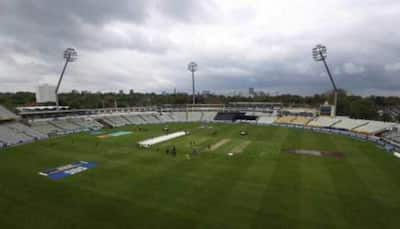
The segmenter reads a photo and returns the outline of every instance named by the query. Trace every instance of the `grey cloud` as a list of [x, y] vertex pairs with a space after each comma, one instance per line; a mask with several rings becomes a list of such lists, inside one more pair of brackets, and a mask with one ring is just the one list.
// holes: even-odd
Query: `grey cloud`
[[[127, 0], [117, 1], [96, 0], [74, 1], [50, 0], [0, 0], [0, 79], [5, 82], [0, 85], [0, 91], [14, 88], [33, 89], [37, 83], [46, 80], [54, 82], [62, 64], [62, 51], [68, 46], [77, 47], [81, 59], [69, 69], [65, 89], [71, 88], [97, 90], [138, 88], [142, 90], [170, 90], [174, 87], [189, 91], [191, 82], [185, 65], [193, 59], [199, 63], [198, 82], [199, 90], [208, 89], [219, 91], [252, 87], [273, 91], [307, 94], [330, 90], [330, 82], [325, 76], [322, 64], [314, 62], [311, 57], [311, 50], [315, 44], [322, 43], [328, 46], [328, 61], [334, 73], [338, 86], [352, 92], [364, 94], [372, 93], [399, 94], [400, 84], [398, 66], [400, 51], [400, 31], [393, 26], [400, 20], [400, 3], [394, 0], [378, 1], [368, 0], [337, 1], [340, 7], [335, 18], [326, 18], [320, 21], [311, 21], [304, 31], [293, 32], [298, 28], [279, 28], [277, 33], [270, 33], [267, 28], [252, 25], [252, 14], [263, 14], [263, 9], [248, 8], [232, 10], [234, 15], [224, 16], [216, 1], [176, 0]], [[221, 47], [203, 42], [201, 36], [213, 38], [214, 33], [207, 33], [208, 25], [212, 31], [218, 31], [228, 39], [235, 34], [238, 46], [221, 43]], [[289, 24], [302, 19], [288, 16]], [[205, 34], [192, 34], [202, 27]], [[111, 31], [119, 26], [127, 26], [121, 31]], [[115, 49], [129, 54], [117, 56]], [[102, 55], [109, 56], [113, 63], [109, 63]], [[327, 11], [333, 14], [336, 9], [332, 8]], [[276, 21], [277, 26], [284, 22]], [[346, 21], [346, 16], [353, 20]], [[176, 35], [175, 30], [182, 32]]]

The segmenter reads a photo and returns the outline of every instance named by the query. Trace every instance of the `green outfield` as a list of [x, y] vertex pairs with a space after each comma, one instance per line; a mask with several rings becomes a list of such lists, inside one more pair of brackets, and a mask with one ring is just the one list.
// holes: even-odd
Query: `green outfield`
[[[400, 228], [400, 160], [371, 143], [363, 142], [346, 137], [278, 127], [241, 125], [213, 124], [206, 128], [198, 124], [168, 124], [170, 132], [186, 130], [192, 134], [146, 149], [137, 148], [137, 141], [164, 134], [163, 128], [167, 125], [146, 125], [140, 129], [134, 126], [117, 129], [121, 131], [132, 131], [132, 134], [117, 137], [101, 138], [85, 133], [51, 139], [0, 151], [0, 228], [38, 228], [42, 229], [81, 228], [186, 228], [345, 228]], [[96, 168], [57, 181], [38, 175], [40, 171], [81, 160], [97, 162]], [[342, 158], [292, 154], [287, 151], [298, 149], [343, 153]], [[177, 153], [176, 157], [166, 153], [172, 146], [176, 147]], [[249, 135], [241, 136], [239, 131], [247, 131]], [[195, 148], [197, 155], [191, 155]], [[109, 133], [117, 130], [105, 130]]]

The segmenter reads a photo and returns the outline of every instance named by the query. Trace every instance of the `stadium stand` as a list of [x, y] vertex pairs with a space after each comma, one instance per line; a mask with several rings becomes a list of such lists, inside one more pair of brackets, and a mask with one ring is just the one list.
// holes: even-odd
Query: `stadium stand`
[[10, 123], [6, 125], [9, 129], [14, 131], [15, 132], [19, 132], [25, 134], [25, 135], [30, 137], [35, 140], [46, 139], [48, 138], [48, 136], [37, 131], [27, 126], [17, 122], [13, 122], [15, 123]]
[[201, 118], [201, 121], [209, 122], [213, 121], [217, 113], [215, 112], [203, 112], [203, 114]]
[[13, 113], [8, 110], [2, 106], [0, 104], [0, 121], [11, 120], [13, 120], [17, 118], [17, 116]]
[[8, 145], [14, 145], [19, 143], [22, 143], [22, 141], [20, 142], [20, 140], [18, 136], [16, 136], [12, 133], [10, 133], [9, 129], [3, 125], [1, 126], [0, 127], [0, 141], [4, 142]]
[[173, 114], [169, 112], [167, 113], [163, 113], [165, 114], [170, 118], [172, 122], [173, 122], [177, 121], [175, 120]]
[[310, 121], [312, 121], [313, 118], [308, 117], [304, 117], [299, 116], [295, 117], [292, 121], [291, 119], [291, 124], [298, 125], [306, 126]]
[[336, 123], [340, 121], [340, 119], [332, 118], [328, 116], [320, 116], [310, 121], [307, 125], [311, 127], [326, 127], [324, 128], [330, 127]]
[[86, 118], [75, 118], [68, 120], [71, 122], [78, 126], [79, 126], [84, 129], [91, 130], [97, 130], [103, 128], [104, 126], [100, 123], [92, 119]]
[[257, 120], [257, 124], [264, 125], [269, 125], [275, 122], [276, 118], [275, 116], [267, 116], [263, 115], [265, 116], [259, 116], [259, 118]]
[[[22, 124], [13, 122], [14, 123], [8, 123], [0, 126], [0, 142], [4, 142], [8, 145], [13, 145], [25, 143], [30, 142], [36, 140], [36, 136], [40, 136], [42, 135], [33, 132], [33, 129], [31, 132], [28, 127], [24, 127]], [[33, 135], [36, 135], [34, 136], [30, 136]]]
[[55, 135], [64, 133], [65, 132], [61, 129], [53, 125], [47, 121], [36, 121], [31, 123], [30, 124], [32, 129], [33, 129], [36, 131], [49, 136], [50, 135]]
[[188, 112], [188, 121], [195, 122], [199, 121], [201, 120], [203, 115], [202, 112]]
[[176, 120], [178, 122], [186, 122], [187, 120], [186, 112], [173, 112], [172, 114], [174, 118], [174, 120]]
[[358, 128], [367, 124], [368, 124], [368, 121], [366, 120], [351, 119], [346, 117], [339, 117], [337, 118], [341, 120], [330, 127], [333, 127], [331, 128], [346, 130], [352, 130], [356, 128]]
[[284, 116], [277, 118], [275, 121], [275, 123], [280, 124], [292, 124], [292, 120], [293, 120], [297, 117], [293, 116]]
[[54, 119], [56, 120], [47, 121], [51, 124], [52, 124], [60, 129], [67, 131], [78, 132], [83, 130], [83, 128], [82, 127], [78, 125], [73, 123], [66, 119]]
[[369, 135], [375, 135], [383, 132], [395, 126], [395, 123], [382, 122], [378, 121], [372, 121], [364, 120], [368, 122], [367, 124], [353, 129], [354, 132]]
[[105, 123], [113, 127], [119, 127], [131, 124], [126, 120], [121, 117], [122, 116], [116, 115], [112, 115], [114, 116], [104, 116], [102, 119]]
[[156, 121], [155, 123], [162, 123], [163, 122], [160, 117], [160, 114], [158, 113], [152, 113], [154, 114], [149, 114], [154, 117]]
[[175, 121], [171, 118], [171, 116], [165, 113], [163, 113], [158, 116], [158, 117], [162, 123], [166, 123], [173, 122]]
[[388, 140], [400, 144], [400, 125], [398, 125], [395, 127], [383, 134], [383, 137]]
[[125, 118], [131, 122], [129, 123], [136, 125], [143, 124], [146, 122], [137, 114], [130, 114], [128, 115], [124, 115]]
[[156, 117], [154, 114], [155, 113], [144, 113], [146, 114], [141, 114], [140, 117], [142, 117], [145, 121], [145, 123], [153, 124], [158, 123], [160, 123], [160, 120], [157, 118]]

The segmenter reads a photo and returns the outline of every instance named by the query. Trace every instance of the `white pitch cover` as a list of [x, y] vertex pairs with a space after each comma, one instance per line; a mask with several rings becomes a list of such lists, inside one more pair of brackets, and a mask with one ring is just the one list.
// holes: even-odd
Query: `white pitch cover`
[[183, 136], [187, 135], [188, 134], [184, 131], [179, 131], [181, 132], [177, 132], [169, 134], [156, 137], [142, 141], [138, 142], [138, 144], [146, 148], [147, 148], [153, 145], [167, 141]]

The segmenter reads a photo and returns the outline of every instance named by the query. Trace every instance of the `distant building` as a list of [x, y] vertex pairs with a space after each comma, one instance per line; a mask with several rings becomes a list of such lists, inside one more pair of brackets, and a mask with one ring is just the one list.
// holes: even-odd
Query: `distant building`
[[203, 90], [202, 93], [203, 96], [207, 96], [211, 94], [212, 93], [208, 90]]
[[250, 96], [253, 95], [255, 95], [255, 91], [254, 88], [249, 88], [249, 91], [248, 92]]
[[42, 84], [37, 87], [36, 96], [36, 101], [37, 103], [41, 103], [56, 102], [56, 92], [55, 94], [56, 87], [53, 85], [46, 84]]

